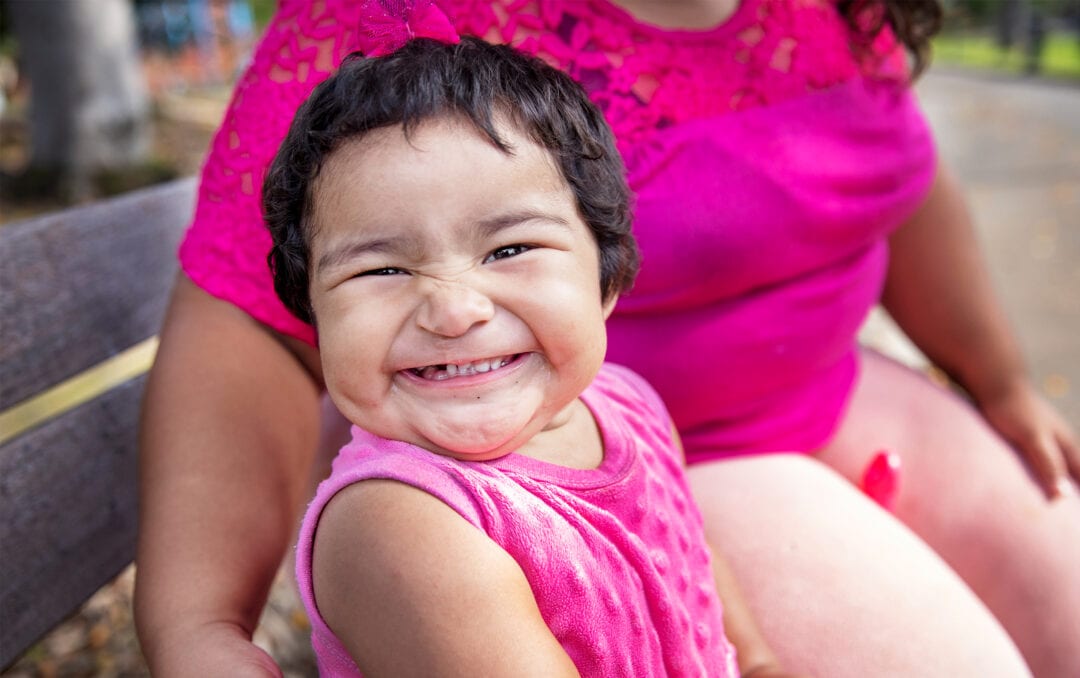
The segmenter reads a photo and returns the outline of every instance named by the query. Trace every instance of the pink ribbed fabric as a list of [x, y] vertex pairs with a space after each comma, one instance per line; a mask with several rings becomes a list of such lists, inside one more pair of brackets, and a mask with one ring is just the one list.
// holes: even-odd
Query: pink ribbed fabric
[[297, 547], [296, 567], [300, 591], [313, 626], [313, 640], [322, 677], [359, 677], [358, 669], [319, 613], [311, 581], [313, 540], [320, 513], [337, 492], [353, 483], [372, 478], [393, 479], [417, 487], [442, 500], [509, 553], [523, 569], [547, 624], [585, 678], [720, 677], [738, 677], [734, 650], [724, 636], [721, 605], [714, 588], [701, 517], [691, 497], [680, 454], [671, 441], [669, 417], [657, 396], [640, 378], [623, 368], [607, 364], [582, 398], [593, 413], [603, 436], [606, 457], [596, 470], [571, 469], [512, 454], [492, 462], [464, 462], [436, 455], [405, 443], [383, 440], [354, 427], [352, 440], [335, 459], [331, 477], [322, 483], [307, 511]]
[[[564, 69], [581, 82], [605, 112], [618, 137], [637, 202], [635, 231], [643, 252], [643, 269], [634, 291], [622, 299], [610, 323], [609, 358], [642, 373], [664, 397], [683, 436], [690, 462], [726, 455], [784, 450], [811, 451], [826, 441], [840, 418], [857, 370], [855, 332], [880, 292], [887, 260], [886, 236], [920, 205], [933, 176], [935, 157], [931, 136], [905, 84], [903, 63], [886, 36], [868, 58], [854, 57], [845, 26], [830, 0], [744, 0], [732, 18], [708, 31], [665, 30], [642, 23], [606, 0], [447, 0], [441, 4], [459, 32], [509, 42]], [[180, 251], [183, 268], [197, 284], [280, 331], [314, 343], [313, 329], [291, 316], [275, 298], [265, 260], [269, 245], [255, 193], [298, 103], [355, 46], [359, 0], [284, 0], [240, 85], [204, 169], [195, 220]]]

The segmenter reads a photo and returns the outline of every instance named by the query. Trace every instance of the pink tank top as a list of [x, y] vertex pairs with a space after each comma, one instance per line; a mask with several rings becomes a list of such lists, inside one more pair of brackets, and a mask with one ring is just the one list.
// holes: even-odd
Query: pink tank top
[[735, 678], [739, 675], [734, 650], [724, 635], [721, 604], [715, 590], [701, 516], [692, 500], [680, 453], [671, 441], [669, 417], [655, 393], [639, 377], [620, 367], [606, 364], [582, 398], [593, 414], [603, 437], [605, 456], [598, 469], [571, 469], [513, 454], [488, 462], [464, 462], [437, 455], [405, 443], [385, 440], [354, 427], [352, 440], [335, 459], [331, 476], [321, 484], [306, 513], [297, 546], [296, 565], [300, 592], [312, 624], [312, 642], [323, 678], [360, 676], [359, 670], [318, 611], [312, 584], [313, 539], [321, 512], [336, 493], [351, 484], [373, 478], [392, 479], [419, 488], [440, 499], [512, 556], [525, 574], [545, 622], [584, 678]]
[[[609, 360], [630, 366], [658, 388], [682, 433], [690, 462], [734, 454], [775, 451], [812, 451], [825, 443], [842, 415], [857, 370], [856, 331], [881, 292], [887, 260], [886, 237], [921, 204], [934, 174], [935, 155], [930, 133], [907, 87], [902, 59], [886, 34], [868, 57], [855, 57], [844, 21], [829, 0], [744, 0], [732, 17], [709, 31], [666, 30], [645, 24], [606, 0], [446, 0], [440, 3], [461, 33], [509, 42], [564, 69], [582, 83], [605, 113], [617, 136], [637, 199], [635, 229], [644, 256], [635, 290], [621, 300], [610, 322]], [[266, 261], [270, 240], [262, 225], [256, 190], [297, 106], [355, 44], [359, 0], [284, 0], [240, 85], [205, 166], [195, 220], [179, 253], [184, 270], [198, 285], [285, 333], [314, 343], [313, 329], [291, 316], [274, 296]]]

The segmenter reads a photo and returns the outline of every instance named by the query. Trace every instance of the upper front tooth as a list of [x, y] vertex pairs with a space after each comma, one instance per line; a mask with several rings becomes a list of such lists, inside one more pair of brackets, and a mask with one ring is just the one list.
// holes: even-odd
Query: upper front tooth
[[445, 373], [447, 378], [451, 378], [457, 376], [462, 376], [479, 373], [483, 373], [501, 368], [509, 362], [510, 358], [509, 356], [502, 357], [460, 364], [445, 363]]

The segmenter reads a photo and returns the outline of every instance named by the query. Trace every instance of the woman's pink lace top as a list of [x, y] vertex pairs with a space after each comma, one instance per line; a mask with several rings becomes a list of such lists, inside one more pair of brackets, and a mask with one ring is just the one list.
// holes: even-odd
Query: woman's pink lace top
[[680, 453], [672, 440], [669, 417], [656, 394], [636, 374], [615, 365], [605, 365], [581, 398], [592, 412], [604, 442], [604, 460], [596, 469], [573, 469], [513, 453], [489, 462], [467, 462], [444, 457], [403, 442], [382, 439], [354, 427], [352, 439], [334, 460], [331, 476], [322, 482], [304, 517], [296, 552], [296, 572], [299, 591], [312, 625], [312, 638], [322, 678], [357, 678], [361, 672], [318, 610], [313, 581], [314, 540], [322, 512], [338, 492], [355, 483], [374, 478], [394, 480], [420, 489], [442, 501], [514, 558], [526, 577], [542, 617], [584, 678], [738, 678], [737, 657], [723, 630], [722, 603], [715, 589], [701, 515], [692, 499]]
[[[829, 0], [744, 0], [730, 18], [708, 31], [668, 30], [643, 23], [607, 0], [444, 0], [441, 4], [460, 32], [511, 43], [564, 69], [585, 86], [615, 129], [637, 200], [635, 229], [643, 254], [643, 268], [633, 291], [621, 300], [609, 324], [609, 360], [627, 365], [647, 378], [664, 397], [683, 436], [690, 462], [738, 453], [815, 449], [826, 441], [840, 419], [857, 370], [856, 331], [881, 291], [887, 260], [886, 236], [919, 206], [932, 179], [936, 160], [929, 132], [906, 85], [903, 62], [884, 37], [870, 56], [855, 57], [845, 23]], [[204, 168], [195, 219], [179, 251], [183, 268], [195, 283], [282, 332], [314, 343], [313, 329], [290, 315], [276, 299], [265, 259], [271, 243], [261, 221], [258, 193], [261, 179], [300, 102], [355, 45], [359, 0], [283, 0], [240, 84]]]

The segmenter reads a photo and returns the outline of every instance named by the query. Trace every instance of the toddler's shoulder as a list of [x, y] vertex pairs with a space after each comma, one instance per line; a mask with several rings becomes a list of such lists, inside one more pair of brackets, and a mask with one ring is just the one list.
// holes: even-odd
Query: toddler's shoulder
[[660, 416], [666, 420], [671, 418], [659, 395], [649, 382], [629, 368], [618, 364], [605, 362], [591, 387], [605, 396], [625, 405], [646, 410]]

